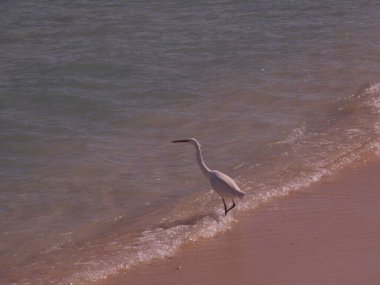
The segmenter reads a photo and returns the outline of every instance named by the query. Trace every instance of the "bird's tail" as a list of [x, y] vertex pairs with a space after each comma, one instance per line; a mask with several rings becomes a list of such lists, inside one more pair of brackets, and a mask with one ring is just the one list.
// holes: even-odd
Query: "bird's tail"
[[242, 191], [238, 192], [238, 196], [237, 194], [238, 198], [243, 199], [244, 198], [246, 194], [243, 192]]

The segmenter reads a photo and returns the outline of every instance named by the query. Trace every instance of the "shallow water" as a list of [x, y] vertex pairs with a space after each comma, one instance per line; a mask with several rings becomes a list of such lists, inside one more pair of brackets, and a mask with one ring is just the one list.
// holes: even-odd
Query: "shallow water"
[[97, 3], [81, 1], [75, 3], [32, 1], [27, 3], [6, 1], [0, 4], [2, 15], [0, 22], [0, 176], [0, 280], [5, 283], [90, 284], [131, 265], [174, 254], [183, 243], [214, 235], [229, 228], [234, 221], [233, 215], [225, 220], [220, 200], [211, 190], [195, 162], [192, 146], [171, 144], [170, 140], [195, 137], [201, 141], [207, 166], [229, 173], [248, 194], [235, 211], [252, 209], [258, 204], [307, 186], [354, 164], [360, 164], [379, 155], [380, 66], [379, 5], [376, 1], [346, 1], [344, 6], [325, 1], [314, 2], [308, 1], [256, 1], [252, 4], [241, 1], [186, 1], [134, 2], [112, 1]]

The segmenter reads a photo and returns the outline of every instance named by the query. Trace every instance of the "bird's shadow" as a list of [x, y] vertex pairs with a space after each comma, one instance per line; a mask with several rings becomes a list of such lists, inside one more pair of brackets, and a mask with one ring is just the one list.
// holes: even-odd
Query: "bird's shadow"
[[219, 222], [220, 221], [222, 217], [216, 213], [214, 212], [206, 212], [208, 213], [203, 213], [192, 215], [188, 217], [182, 219], [178, 219], [161, 223], [157, 226], [157, 228], [161, 228], [165, 230], [168, 229], [178, 226], [182, 225], [186, 225], [191, 226], [195, 225], [203, 219], [207, 217], [209, 217], [213, 219], [217, 222]]

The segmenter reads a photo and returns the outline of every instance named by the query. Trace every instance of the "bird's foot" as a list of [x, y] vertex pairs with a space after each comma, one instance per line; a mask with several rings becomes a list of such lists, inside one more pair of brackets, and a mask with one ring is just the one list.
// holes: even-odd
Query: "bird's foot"
[[227, 215], [228, 211], [224, 198], [222, 198], [223, 203], [224, 205], [225, 215]]
[[236, 205], [234, 201], [232, 199], [233, 203], [233, 204], [228, 210], [226, 206], [225, 207], [225, 215], [227, 215], [227, 213], [235, 207], [236, 207]]

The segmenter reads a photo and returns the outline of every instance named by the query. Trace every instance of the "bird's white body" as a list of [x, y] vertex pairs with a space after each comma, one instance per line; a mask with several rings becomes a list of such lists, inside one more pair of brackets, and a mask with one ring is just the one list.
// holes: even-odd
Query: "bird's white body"
[[[201, 147], [198, 141], [192, 137], [188, 139], [174, 141], [172, 142], [178, 143], [176, 142], [190, 143], [194, 145], [196, 149], [196, 155], [199, 166], [204, 175], [208, 178], [213, 189], [215, 191], [220, 195], [223, 201], [225, 209], [225, 213], [227, 216], [228, 211], [235, 207], [235, 203], [232, 198], [244, 198], [245, 194], [238, 186], [234, 180], [228, 176], [216, 170], [210, 170], [205, 164], [202, 155], [201, 151]], [[224, 199], [228, 199], [227, 198], [231, 199], [234, 205], [230, 208], [228, 210]]]
[[240, 190], [240, 189], [234, 180], [228, 176], [216, 170], [212, 170], [211, 172], [210, 179], [210, 183], [212, 187], [221, 197], [226, 198], [232, 198], [230, 199], [237, 197], [241, 199], [245, 196], [245, 193]]

